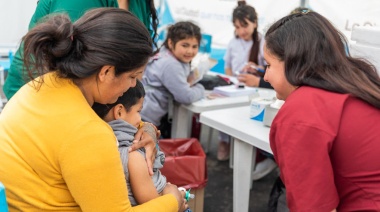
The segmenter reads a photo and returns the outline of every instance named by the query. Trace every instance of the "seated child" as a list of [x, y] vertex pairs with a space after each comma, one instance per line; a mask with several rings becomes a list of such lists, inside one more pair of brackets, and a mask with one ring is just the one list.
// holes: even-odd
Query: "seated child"
[[[149, 62], [142, 78], [142, 82], [147, 90], [143, 109], [141, 113], [143, 120], [150, 122], [159, 127], [164, 138], [170, 137], [169, 133], [170, 129], [165, 129], [163, 117], [172, 112], [170, 106], [173, 101], [183, 104], [190, 104], [203, 98], [205, 89], [200, 83], [194, 83], [194, 78], [191, 71], [191, 62], [198, 52], [201, 39], [201, 32], [199, 26], [187, 21], [180, 21], [169, 27], [167, 37], [159, 51]], [[171, 118], [169, 114], [169, 119]]]
[[[144, 88], [141, 82], [137, 80], [136, 86], [131, 88], [120, 97], [118, 99], [115, 103], [107, 105], [96, 103], [92, 106], [93, 110], [104, 120], [111, 126], [118, 141], [118, 147], [123, 166], [128, 189], [130, 202], [133, 206], [144, 203], [155, 198], [160, 195], [165, 188], [171, 184], [167, 184], [166, 177], [162, 175], [159, 169], [163, 167], [165, 159], [164, 153], [157, 148], [157, 154], [156, 154], [153, 166], [153, 176], [150, 176], [146, 165], [144, 148], [129, 153], [127, 149], [131, 146], [134, 139], [134, 135], [142, 124], [141, 119], [140, 112], [142, 108], [145, 94]], [[187, 208], [187, 203], [185, 203], [183, 208]], [[185, 195], [184, 191], [180, 192]]]

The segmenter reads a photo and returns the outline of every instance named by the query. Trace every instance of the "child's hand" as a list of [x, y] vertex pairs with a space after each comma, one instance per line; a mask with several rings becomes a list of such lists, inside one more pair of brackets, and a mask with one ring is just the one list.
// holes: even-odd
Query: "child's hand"
[[168, 194], [173, 194], [176, 198], [178, 202], [178, 212], [182, 212], [185, 211], [188, 207], [188, 205], [185, 199], [184, 198], [184, 194], [181, 194], [184, 192], [179, 191], [177, 187], [178, 186], [172, 185], [174, 184], [167, 183], [167, 184], [164, 189], [162, 193], [163, 195]]
[[156, 146], [157, 137], [156, 136], [157, 134], [156, 129], [153, 124], [147, 123], [149, 124], [144, 124], [137, 132], [135, 135], [135, 140], [134, 138], [133, 145], [129, 148], [129, 152], [136, 150], [140, 148], [144, 147], [146, 152], [146, 160], [148, 168], [149, 173], [152, 177], [153, 173], [153, 164], [155, 157], [157, 151]]
[[237, 78], [239, 82], [241, 82], [245, 84], [246, 86], [253, 87], [258, 87], [259, 85], [260, 79], [261, 78], [255, 75], [249, 74], [240, 74]]
[[258, 72], [257, 71], [255, 67], [257, 67], [257, 64], [253, 62], [249, 62], [244, 66], [242, 71], [246, 73], [254, 74]]
[[181, 208], [180, 206], [179, 212], [183, 212], [187, 209], [189, 208], [187, 201], [184, 199], [182, 206]]
[[187, 82], [190, 84], [188, 85], [192, 85], [194, 80], [195, 80], [195, 76], [193, 71], [191, 72], [190, 73], [188, 77], [187, 78]]
[[181, 193], [183, 198], [185, 199], [186, 193], [186, 189], [182, 187], [178, 187], [178, 189]]

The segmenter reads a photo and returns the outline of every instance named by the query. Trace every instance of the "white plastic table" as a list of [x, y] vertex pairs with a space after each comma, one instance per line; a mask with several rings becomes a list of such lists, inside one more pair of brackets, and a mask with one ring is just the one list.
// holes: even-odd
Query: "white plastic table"
[[226, 97], [214, 99], [203, 99], [199, 101], [193, 103], [189, 105], [175, 104], [174, 105], [173, 117], [172, 128], [172, 138], [187, 138], [190, 136], [191, 124], [191, 117], [192, 113], [202, 113], [202, 112], [214, 110], [234, 107], [245, 106], [249, 105], [249, 96], [241, 96], [239, 97]]
[[247, 212], [249, 208], [249, 196], [251, 180], [252, 168], [255, 164], [256, 147], [272, 154], [269, 143], [269, 134], [270, 128], [263, 125], [263, 123], [249, 118], [249, 106], [245, 106], [243, 107], [238, 107], [218, 110], [203, 112], [200, 116], [200, 122], [205, 125], [223, 132], [233, 137], [234, 138], [233, 175], [233, 212]]
[[[201, 113], [205, 111], [234, 107], [249, 105], [249, 96], [241, 96], [239, 97], [226, 97], [222, 98], [210, 99], [205, 98], [199, 101], [193, 103], [189, 105], [185, 105], [174, 103], [174, 107], [171, 133], [171, 138], [189, 138], [191, 130], [192, 113]], [[210, 71], [206, 74], [213, 75], [220, 75], [224, 77], [229, 78], [232, 83], [237, 83], [236, 77], [224, 75], [223, 74]], [[202, 125], [201, 131], [208, 131], [201, 134], [206, 134], [206, 135], [210, 133], [209, 128]], [[213, 91], [206, 91], [206, 95], [212, 92]]]

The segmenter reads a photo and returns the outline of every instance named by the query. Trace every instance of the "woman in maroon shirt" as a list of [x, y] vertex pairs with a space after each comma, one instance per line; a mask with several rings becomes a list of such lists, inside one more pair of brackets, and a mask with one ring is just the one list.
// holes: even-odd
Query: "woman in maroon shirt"
[[264, 57], [268, 64], [264, 79], [271, 83], [277, 94], [277, 98], [286, 100], [272, 124], [270, 135], [270, 142], [276, 161], [280, 167], [281, 177], [286, 187], [287, 203], [291, 211], [380, 211], [380, 102], [380, 79], [373, 65], [364, 60], [352, 57], [346, 53], [346, 41], [343, 35], [335, 29], [327, 19], [315, 12], [304, 11], [284, 17], [270, 27], [265, 36]]

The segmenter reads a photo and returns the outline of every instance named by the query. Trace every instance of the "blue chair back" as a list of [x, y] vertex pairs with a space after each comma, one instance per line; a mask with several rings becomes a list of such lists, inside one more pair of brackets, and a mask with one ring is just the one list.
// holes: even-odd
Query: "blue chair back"
[[8, 212], [8, 207], [6, 199], [5, 190], [5, 189], [4, 185], [0, 182], [0, 212]]

